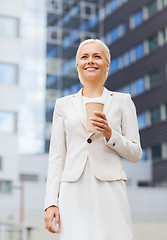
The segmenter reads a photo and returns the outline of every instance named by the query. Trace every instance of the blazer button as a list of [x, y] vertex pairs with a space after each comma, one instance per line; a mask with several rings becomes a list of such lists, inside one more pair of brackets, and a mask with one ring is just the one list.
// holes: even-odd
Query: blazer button
[[113, 143], [113, 146], [115, 146], [115, 143]]
[[87, 141], [89, 143], [93, 142], [91, 141], [93, 140], [89, 138]]

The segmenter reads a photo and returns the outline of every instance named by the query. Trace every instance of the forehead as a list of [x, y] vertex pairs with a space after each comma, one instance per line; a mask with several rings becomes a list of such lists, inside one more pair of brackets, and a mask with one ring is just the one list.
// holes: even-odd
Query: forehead
[[81, 47], [80, 51], [79, 52], [79, 56], [80, 54], [89, 53], [97, 53], [104, 54], [104, 47], [99, 43], [95, 42], [91, 42], [89, 43], [88, 43]]

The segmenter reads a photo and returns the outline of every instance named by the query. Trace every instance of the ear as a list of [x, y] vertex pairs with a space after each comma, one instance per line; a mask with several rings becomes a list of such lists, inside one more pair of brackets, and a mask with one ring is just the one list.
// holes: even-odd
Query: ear
[[76, 66], [78, 73], [79, 71], [78, 62], [77, 64], [76, 62]]
[[108, 72], [110, 67], [110, 63], [108, 62], [107, 61], [106, 68], [106, 72]]

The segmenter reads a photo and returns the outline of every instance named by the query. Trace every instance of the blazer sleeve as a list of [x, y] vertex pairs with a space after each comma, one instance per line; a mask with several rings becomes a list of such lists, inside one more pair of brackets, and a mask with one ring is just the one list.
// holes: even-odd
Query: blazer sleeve
[[104, 137], [105, 144], [112, 148], [114, 150], [122, 157], [134, 163], [136, 163], [141, 159], [142, 155], [142, 151], [140, 142], [140, 138], [138, 124], [136, 110], [136, 108], [133, 101], [132, 102], [131, 96], [129, 93], [128, 96], [123, 106], [122, 121], [122, 134], [119, 133], [113, 129], [112, 128], [112, 133], [111, 138], [107, 141]]
[[45, 204], [44, 208], [45, 210], [50, 206], [55, 205], [53, 206], [58, 206], [58, 199], [60, 183], [61, 178], [64, 166], [65, 159], [66, 153], [66, 145], [65, 138], [64, 123], [61, 111], [60, 103], [60, 99], [57, 99], [54, 110], [53, 115], [51, 138], [49, 152], [49, 160], [48, 167], [47, 180], [46, 187]]

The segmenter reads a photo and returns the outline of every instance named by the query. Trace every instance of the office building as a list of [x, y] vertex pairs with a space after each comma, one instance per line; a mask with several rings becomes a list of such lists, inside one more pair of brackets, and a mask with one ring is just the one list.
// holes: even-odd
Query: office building
[[[144, 0], [140, 1], [128, 0], [100, 0], [98, 1], [48, 1], [48, 7], [47, 22], [48, 28], [47, 51], [47, 76], [46, 85], [48, 97], [46, 101], [46, 116], [47, 126], [45, 146], [45, 150], [48, 151], [52, 116], [53, 109], [56, 98], [62, 96], [75, 92], [81, 87], [75, 67], [75, 58], [76, 50], [80, 42], [87, 38], [100, 38], [106, 43], [110, 50], [112, 55], [112, 61], [108, 79], [105, 86], [110, 90], [130, 93], [136, 106], [143, 152], [139, 179], [135, 181], [135, 185], [144, 186], [157, 185], [162, 186], [167, 184], [167, 147], [167, 63], [166, 59], [167, 51], [167, 0]], [[134, 165], [135, 175], [125, 161], [128, 170], [129, 178], [132, 182], [138, 170]]]
[[0, 13], [0, 213], [0, 221], [4, 221], [11, 220], [15, 221], [19, 219], [19, 215], [17, 210], [19, 207], [19, 185], [18, 172], [19, 168], [18, 147], [18, 130], [17, 125], [19, 102], [19, 92], [18, 79], [19, 71], [20, 49], [19, 27], [20, 19], [20, 1], [13, 1], [7, 2], [0, 0], [0, 6], [1, 4]]

